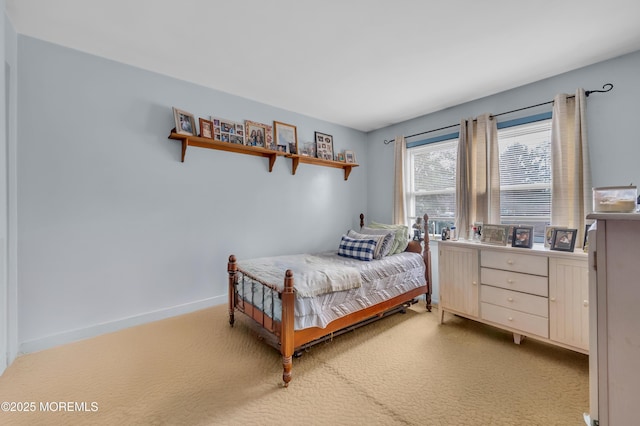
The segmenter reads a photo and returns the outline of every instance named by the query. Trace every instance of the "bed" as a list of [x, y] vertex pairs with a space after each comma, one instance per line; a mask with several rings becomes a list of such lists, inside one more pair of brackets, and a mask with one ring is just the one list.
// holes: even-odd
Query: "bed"
[[[364, 214], [360, 214], [360, 231], [351, 231], [343, 236], [338, 250], [322, 253], [269, 257], [256, 259], [238, 260], [235, 255], [230, 255], [228, 263], [229, 300], [229, 323], [233, 328], [236, 311], [245, 313], [261, 338], [281, 352], [283, 368], [283, 386], [287, 387], [292, 378], [292, 359], [311, 346], [377, 320], [394, 313], [403, 312], [424, 293], [427, 312], [431, 310], [431, 257], [428, 238], [406, 241], [406, 249], [402, 250], [401, 229], [394, 225], [381, 225], [375, 230], [364, 225]], [[428, 224], [428, 217], [425, 213], [423, 224]]]

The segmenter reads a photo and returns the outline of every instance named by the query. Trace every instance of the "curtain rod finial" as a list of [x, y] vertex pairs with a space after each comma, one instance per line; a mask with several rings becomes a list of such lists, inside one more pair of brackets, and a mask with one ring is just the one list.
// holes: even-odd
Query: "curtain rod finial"
[[591, 93], [604, 93], [608, 92], [612, 90], [614, 86], [610, 83], [607, 83], [602, 86], [603, 87], [601, 88], [605, 90], [596, 90], [586, 91], [584, 95], [588, 97]]

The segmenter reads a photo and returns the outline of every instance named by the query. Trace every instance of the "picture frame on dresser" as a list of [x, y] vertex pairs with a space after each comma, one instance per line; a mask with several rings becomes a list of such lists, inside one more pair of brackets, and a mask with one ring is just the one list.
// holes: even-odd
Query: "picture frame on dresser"
[[503, 246], [507, 244], [509, 226], [505, 225], [499, 225], [487, 224], [483, 226], [483, 231], [481, 235], [481, 242], [486, 244], [501, 245]]
[[577, 229], [555, 229], [553, 234], [553, 238], [550, 249], [553, 250], [562, 251], [573, 252], [575, 246], [575, 242], [577, 235]]
[[551, 245], [553, 240], [554, 230], [557, 229], [568, 229], [566, 228], [568, 227], [564, 226], [547, 225], [546, 227], [545, 225], [545, 230], [544, 247], [549, 248]]
[[533, 244], [534, 236], [534, 228], [531, 226], [515, 226], [513, 230], [512, 239], [512, 247], [527, 248], [532, 248]]

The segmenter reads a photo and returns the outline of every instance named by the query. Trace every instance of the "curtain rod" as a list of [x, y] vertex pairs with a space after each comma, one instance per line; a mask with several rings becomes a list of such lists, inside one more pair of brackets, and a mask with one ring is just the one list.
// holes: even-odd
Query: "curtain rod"
[[[513, 110], [491, 115], [490, 117], [492, 118], [516, 112], [549, 104], [553, 104], [554, 100]], [[407, 136], [404, 138], [410, 138], [421, 135], [459, 126], [459, 122], [458, 124], [454, 124], [422, 132]], [[585, 91], [585, 95], [588, 97], [591, 93], [605, 93], [611, 91], [613, 88], [613, 84], [609, 83], [605, 83], [602, 88], [605, 90], [595, 90]], [[384, 140], [384, 144], [388, 144], [394, 142], [395, 138], [391, 140]], [[567, 98], [575, 97], [575, 95], [571, 95]]]

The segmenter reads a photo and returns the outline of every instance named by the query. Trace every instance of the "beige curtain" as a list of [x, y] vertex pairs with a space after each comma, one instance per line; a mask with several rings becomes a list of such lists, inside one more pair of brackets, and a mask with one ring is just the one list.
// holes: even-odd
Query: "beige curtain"
[[462, 120], [460, 128], [457, 165], [456, 198], [456, 225], [460, 236], [464, 238], [468, 237], [470, 229], [474, 222], [479, 222], [495, 224], [500, 224], [500, 193], [499, 156], [496, 121], [488, 114], [484, 114], [474, 119]]
[[586, 98], [584, 89], [577, 89], [575, 96], [560, 94], [554, 98], [552, 117], [551, 146], [552, 170], [552, 185], [551, 224], [578, 229], [578, 234], [576, 246], [581, 248], [584, 236], [586, 215], [592, 211], [592, 189], [589, 154], [585, 118]]
[[404, 136], [398, 136], [395, 138], [394, 151], [394, 161], [395, 165], [394, 184], [394, 190], [393, 215], [392, 219], [394, 224], [400, 224], [407, 225], [408, 223], [406, 215], [405, 196], [405, 171], [406, 141]]

